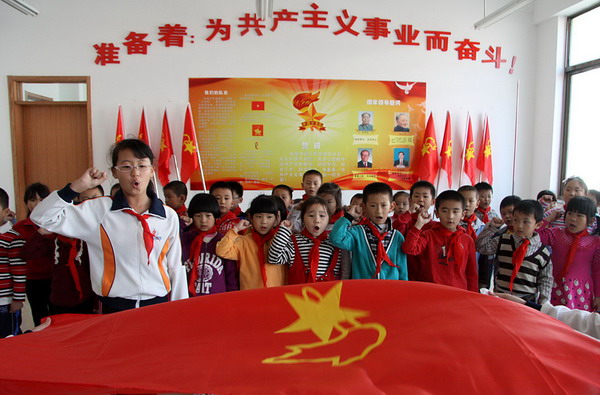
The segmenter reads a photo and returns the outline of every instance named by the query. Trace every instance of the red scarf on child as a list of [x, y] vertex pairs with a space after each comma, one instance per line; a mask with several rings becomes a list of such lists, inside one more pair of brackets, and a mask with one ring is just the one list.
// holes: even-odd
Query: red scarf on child
[[133, 216], [140, 221], [141, 225], [143, 229], [143, 233], [144, 245], [147, 253], [148, 259], [148, 266], [150, 263], [149, 257], [153, 249], [154, 243], [154, 234], [150, 230], [147, 220], [152, 215], [146, 214], [142, 215], [138, 213], [131, 209], [124, 209], [123, 212]]
[[179, 217], [183, 216], [187, 216], [187, 209], [185, 205], [186, 204], [182, 204], [177, 210], [175, 210], [178, 216]]
[[344, 216], [344, 210], [339, 210], [331, 216], [329, 222], [329, 224], [333, 224], [339, 219]]
[[266, 261], [264, 248], [265, 244], [269, 242], [273, 237], [277, 230], [273, 228], [265, 235], [260, 235], [257, 231], [253, 229], [251, 231], [253, 239], [257, 245], [258, 249], [258, 254], [259, 262], [261, 267], [263, 284], [265, 288], [267, 283], [266, 266], [265, 267]]
[[477, 220], [476, 214], [472, 214], [470, 217], [466, 217], [462, 220], [466, 223], [466, 229], [465, 229], [468, 235], [476, 242], [477, 236], [472, 224]]
[[242, 213], [242, 211], [240, 207], [238, 206], [234, 209], [230, 211], [237, 217], [241, 215]]
[[382, 263], [385, 262], [389, 265], [395, 267], [399, 267], [393, 263], [389, 257], [383, 245], [383, 240], [389, 232], [389, 230], [383, 233], [369, 220], [365, 222], [365, 225], [368, 226], [371, 231], [378, 240], [376, 260], [376, 270], [373, 278], [377, 277], [381, 270]]
[[301, 233], [304, 236], [313, 241], [313, 246], [312, 246], [308, 256], [309, 260], [310, 274], [313, 282], [316, 282], [316, 277], [320, 259], [320, 248], [321, 242], [327, 239], [329, 232], [323, 231], [318, 237], [314, 237], [309, 231], [304, 228]]
[[81, 299], [83, 295], [79, 274], [77, 270], [75, 261], [78, 254], [77, 244], [79, 240], [74, 238], [71, 238], [60, 235], [56, 235], [59, 241], [69, 245], [69, 252], [66, 266], [67, 266], [72, 276], [74, 281], [75, 287], [79, 294], [79, 298]]
[[196, 295], [195, 283], [198, 277], [198, 273], [199, 257], [201, 250], [201, 248], [204, 242], [204, 238], [208, 235], [216, 233], [217, 229], [216, 225], [213, 225], [210, 229], [204, 232], [199, 232], [197, 236], [193, 239], [190, 250], [190, 257], [193, 257], [193, 265], [190, 273], [190, 277], [188, 285], [188, 289], [191, 295]]
[[512, 258], [513, 268], [510, 279], [509, 286], [510, 291], [512, 291], [514, 281], [518, 273], [526, 255], [528, 248], [530, 244], [530, 239], [525, 238], [520, 246], [516, 248], [513, 254]]
[[465, 230], [461, 227], [457, 227], [457, 230], [453, 232], [447, 229], [440, 224], [436, 222], [432, 227], [433, 230], [435, 230], [445, 237], [450, 237], [450, 240], [448, 244], [449, 249], [446, 258], [446, 263], [454, 263], [458, 265], [462, 268], [462, 266], [464, 255], [464, 249], [463, 245], [459, 242], [460, 235], [465, 233]]
[[479, 212], [484, 215], [482, 217], [482, 221], [485, 225], [486, 224], [490, 221], [488, 214], [491, 210], [491, 206], [489, 206], [485, 209], [482, 208], [478, 206], [475, 210]]
[[565, 232], [570, 233], [573, 238], [566, 259], [565, 264], [560, 274], [560, 279], [563, 279], [566, 275], [574, 259], [575, 254], [579, 246], [581, 239], [590, 233], [585, 229], [579, 233], [575, 234], [568, 232], [565, 228]]

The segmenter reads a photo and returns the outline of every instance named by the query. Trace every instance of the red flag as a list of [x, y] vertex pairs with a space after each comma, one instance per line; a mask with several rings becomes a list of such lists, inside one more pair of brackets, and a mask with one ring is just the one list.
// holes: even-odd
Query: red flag
[[149, 133], [148, 131], [147, 122], [145, 114], [145, 110], [143, 107], [142, 111], [139, 130], [138, 135], [138, 139], [144, 142], [148, 145], [150, 145]]
[[475, 161], [474, 144], [472, 126], [471, 119], [469, 115], [468, 117], [467, 135], [465, 145], [465, 150], [463, 154], [463, 162], [464, 160], [463, 168], [464, 172], [469, 178], [471, 182], [471, 186], [475, 184]]
[[427, 123], [421, 151], [421, 155], [419, 163], [419, 168], [418, 175], [421, 180], [425, 180], [434, 183], [439, 170], [439, 163], [435, 127], [431, 112], [427, 122]]
[[489, 121], [486, 117], [485, 128], [482, 143], [477, 161], [477, 166], [484, 174], [489, 184], [492, 185], [493, 181], [492, 154], [491, 140], [490, 136], [489, 125]]
[[197, 143], [195, 129], [192, 117], [191, 108], [189, 103], [186, 110], [184, 125], [182, 144], [181, 165], [181, 181], [185, 183], [189, 180], [192, 174], [200, 168], [198, 155], [197, 152], [198, 148]]
[[251, 106], [252, 104], [252, 110], [255, 111], [264, 111], [265, 109], [265, 105], [264, 101], [252, 101]]
[[164, 186], [169, 183], [170, 167], [170, 160], [174, 153], [170, 134], [170, 130], [168, 122], [167, 113], [165, 108], [162, 129], [160, 147], [160, 151], [158, 161], [158, 177], [162, 185]]
[[441, 150], [441, 169], [445, 170], [447, 174], [448, 180], [448, 185], [451, 189], [452, 183], [452, 150], [453, 148], [451, 128], [451, 120], [449, 112], [447, 112], [445, 128], [443, 142]]
[[121, 106], [119, 104], [116, 130], [115, 143], [117, 143], [123, 140], [125, 134], [123, 121], [122, 110]]

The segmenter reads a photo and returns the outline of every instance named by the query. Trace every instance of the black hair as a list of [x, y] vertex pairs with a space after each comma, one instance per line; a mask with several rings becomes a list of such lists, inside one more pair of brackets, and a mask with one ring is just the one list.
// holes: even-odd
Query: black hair
[[211, 194], [217, 189], [227, 189], [231, 191], [232, 195], [232, 197], [234, 192], [232, 188], [232, 187], [229, 182], [221, 181], [217, 181], [211, 185], [209, 192]]
[[351, 201], [356, 198], [356, 199], [360, 199], [363, 200], [363, 196], [365, 196], [361, 193], [357, 193], [352, 196]]
[[171, 190], [176, 196], [182, 196], [182, 195], [187, 197], [188, 193], [188, 190], [186, 184], [181, 181], [177, 180], [170, 182], [163, 187], [163, 191], [167, 190]]
[[542, 221], [544, 213], [543, 206], [537, 200], [529, 199], [525, 199], [516, 204], [515, 209], [514, 207], [514, 212], [519, 212], [526, 215], [533, 215], [534, 219], [535, 219], [536, 223]]
[[477, 188], [473, 186], [469, 185], [465, 185], [460, 187], [458, 187], [460, 188], [456, 191], [460, 193], [465, 192], [475, 192], [478, 196], [479, 194], [479, 192]]
[[408, 193], [405, 191], [397, 191], [393, 196], [393, 200], [395, 201], [398, 197], [406, 195], [408, 197], [410, 197], [409, 193]]
[[118, 183], [117, 183], [113, 185], [110, 190], [110, 195], [113, 196], [115, 192], [121, 189], [121, 185]]
[[436, 194], [436, 190], [434, 185], [433, 184], [429, 182], [424, 180], [421, 180], [416, 182], [411, 186], [410, 191], [411, 198], [413, 194], [415, 189], [420, 188], [427, 188], [431, 191], [432, 198], [435, 198]]
[[564, 190], [566, 186], [569, 182], [574, 181], [578, 182], [584, 188], [584, 192], [586, 193], [588, 192], [588, 188], [586, 183], [585, 183], [581, 177], [576, 176], [572, 176], [570, 177], [569, 177], [562, 182], [562, 191], [564, 194]]
[[588, 192], [589, 197], [596, 201], [596, 205], [600, 204], [600, 191], [598, 191], [594, 189], [590, 189]]
[[125, 139], [113, 145], [110, 152], [113, 167], [117, 165], [119, 154], [120, 152], [128, 149], [131, 150], [135, 157], [139, 159], [143, 159], [148, 158], [153, 165], [154, 161], [154, 155], [150, 147], [142, 141], [137, 139]]
[[276, 201], [269, 196], [265, 195], [260, 195], [253, 199], [247, 212], [251, 216], [260, 213], [265, 213], [270, 214], [277, 215], [278, 211], [278, 207]]
[[205, 193], [197, 193], [192, 199], [188, 207], [188, 214], [189, 218], [193, 218], [195, 214], [206, 212], [212, 214], [215, 219], [219, 218], [221, 215], [218, 202], [216, 198], [212, 195]]
[[7, 193], [4, 189], [0, 188], [0, 210], [3, 210], [9, 207], [9, 197]]
[[515, 206], [522, 200], [519, 196], [513, 195], [509, 195], [502, 199], [500, 203], [500, 209], [511, 206]]
[[302, 205], [300, 218], [303, 224], [304, 220], [304, 216], [311, 205], [312, 206], [318, 204], [318, 205], [322, 205], [325, 209], [329, 218], [331, 218], [331, 214], [328, 212], [328, 208], [327, 203], [324, 199], [318, 196], [314, 196], [309, 198], [304, 201]]
[[[324, 194], [328, 194], [332, 195], [335, 199], [336, 203], [336, 211], [341, 210], [343, 205], [342, 202], [342, 195], [341, 188], [337, 184], [330, 182], [321, 185], [316, 194], [319, 195]], [[332, 215], [336, 213], [328, 213]]]
[[323, 177], [322, 173], [317, 170], [313, 169], [307, 171], [303, 174], [302, 181], [308, 176], [313, 175], [314, 175], [318, 176], [321, 180], [321, 182], [323, 181]]
[[285, 202], [279, 196], [273, 195], [268, 195], [267, 197], [271, 198], [275, 203], [280, 216], [280, 220], [283, 221], [287, 219], [287, 207], [285, 206]]
[[592, 199], [587, 197], [581, 196], [575, 196], [569, 200], [566, 207], [565, 212], [573, 212], [586, 215], [588, 221], [593, 218], [594, 218], [597, 212], [597, 209], [596, 205]]
[[38, 196], [43, 199], [49, 195], [50, 191], [48, 187], [41, 183], [37, 182], [29, 185], [26, 189], [24, 195], [24, 202], [26, 205], [28, 201], [34, 199]]
[[384, 194], [389, 195], [390, 202], [394, 201], [393, 200], [393, 192], [390, 186], [384, 183], [380, 182], [374, 182], [367, 185], [363, 190], [363, 203], [367, 203], [369, 196], [377, 194]]
[[286, 190], [289, 194], [290, 195], [290, 199], [292, 199], [293, 195], [293, 189], [287, 185], [283, 184], [278, 184], [280, 185], [276, 185], [272, 190], [272, 194], [276, 191], [274, 190], [281, 189]]
[[493, 188], [489, 183], [485, 182], [480, 182], [474, 185], [478, 192], [488, 191], [491, 191], [493, 194]]
[[461, 203], [462, 208], [464, 209], [466, 204], [465, 199], [460, 192], [453, 190], [447, 190], [440, 193], [437, 197], [435, 203], [435, 209], [438, 210], [442, 202], [447, 201], [453, 201]]
[[243, 197], [244, 190], [242, 184], [236, 181], [228, 181], [227, 184], [229, 184], [231, 191], [232, 189], [232, 194], [237, 196], [238, 197]]
[[537, 195], [536, 199], [538, 200], [543, 196], [548, 195], [552, 196], [552, 201], [557, 201], [557, 197], [555, 193], [549, 190], [541, 190]]

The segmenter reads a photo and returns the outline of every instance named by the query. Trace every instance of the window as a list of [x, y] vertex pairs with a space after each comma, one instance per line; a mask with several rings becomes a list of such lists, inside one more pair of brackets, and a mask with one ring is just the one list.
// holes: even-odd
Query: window
[[600, 6], [568, 18], [567, 51], [567, 66], [565, 70], [565, 117], [564, 115], [561, 173], [562, 179], [572, 175], [582, 176], [590, 189], [600, 189], [600, 175], [596, 161], [600, 156], [600, 46], [597, 41], [600, 36]]

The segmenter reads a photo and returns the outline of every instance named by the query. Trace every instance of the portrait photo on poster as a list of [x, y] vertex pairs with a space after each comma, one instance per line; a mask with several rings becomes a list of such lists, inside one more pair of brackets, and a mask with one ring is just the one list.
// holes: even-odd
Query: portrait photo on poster
[[409, 113], [403, 112], [399, 112], [401, 113], [395, 113], [394, 133], [395, 132], [409, 132], [410, 130], [410, 117]]
[[372, 168], [372, 148], [359, 148], [358, 151], [358, 160], [357, 167], [360, 168]]
[[362, 111], [358, 113], [359, 117], [358, 131], [373, 131], [374, 129], [373, 123], [374, 121], [373, 116], [373, 112], [371, 111]]
[[394, 168], [396, 168], [400, 169], [409, 167], [410, 163], [410, 148], [394, 148], [393, 165]]

